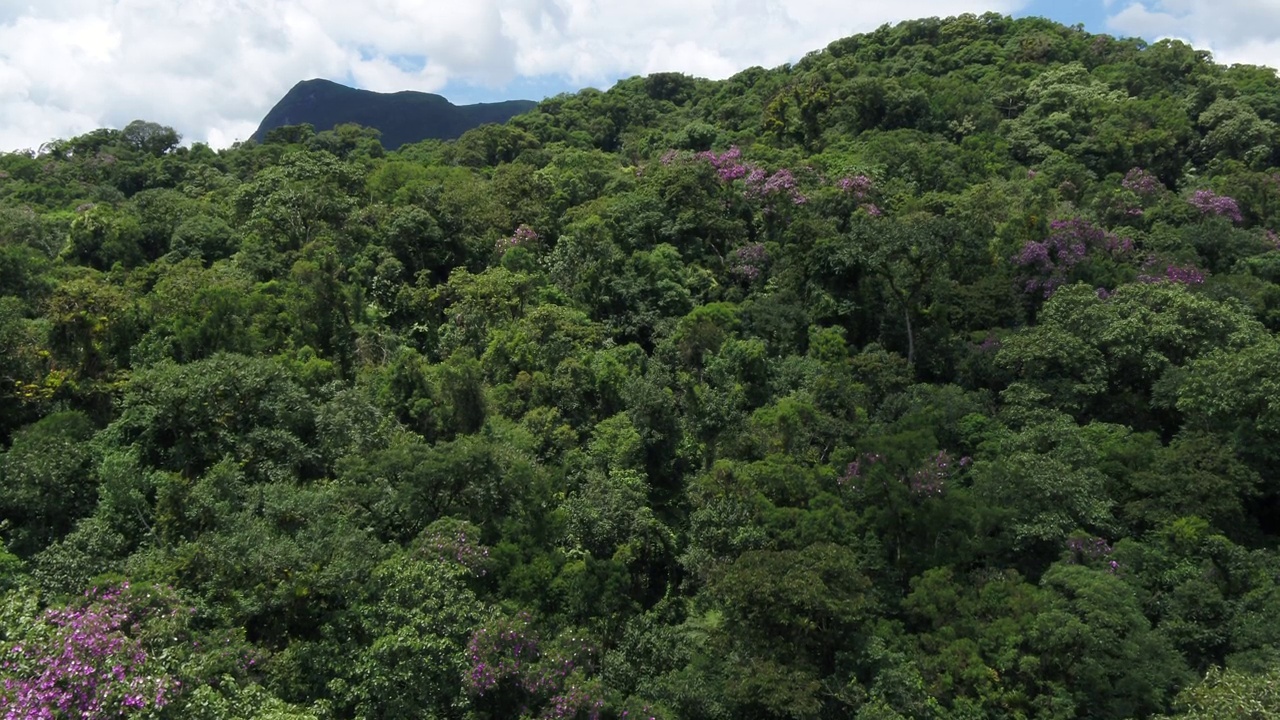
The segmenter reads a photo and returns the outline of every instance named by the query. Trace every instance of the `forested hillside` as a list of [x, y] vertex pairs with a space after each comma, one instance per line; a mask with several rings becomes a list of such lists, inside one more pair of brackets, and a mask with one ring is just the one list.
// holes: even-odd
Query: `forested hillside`
[[352, 125], [318, 133], [296, 126], [224, 151], [181, 146], [174, 130], [143, 121], [0, 157], [0, 655], [0, 709], [6, 718], [378, 719], [651, 718], [666, 720], [1277, 718], [1280, 714], [1280, 155], [1280, 80], [1267, 68], [1221, 66], [1186, 44], [1115, 39], [1040, 20], [987, 15], [911, 22], [839, 41], [789, 67], [747, 70], [722, 83], [664, 73], [549, 100], [507, 123], [385, 152], [374, 133]]

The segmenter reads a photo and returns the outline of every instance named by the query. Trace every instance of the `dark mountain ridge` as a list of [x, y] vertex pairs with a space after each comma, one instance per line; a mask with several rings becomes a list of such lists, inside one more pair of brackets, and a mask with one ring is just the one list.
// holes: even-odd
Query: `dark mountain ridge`
[[353, 88], [323, 79], [312, 79], [297, 83], [267, 114], [252, 137], [260, 143], [271, 130], [288, 125], [311, 124], [320, 132], [344, 123], [354, 123], [380, 130], [383, 147], [393, 150], [403, 145], [427, 139], [452, 139], [477, 126], [489, 123], [502, 123], [514, 116], [530, 110], [538, 103], [528, 100], [514, 100], [496, 103], [456, 105], [439, 95], [414, 91], [381, 93]]

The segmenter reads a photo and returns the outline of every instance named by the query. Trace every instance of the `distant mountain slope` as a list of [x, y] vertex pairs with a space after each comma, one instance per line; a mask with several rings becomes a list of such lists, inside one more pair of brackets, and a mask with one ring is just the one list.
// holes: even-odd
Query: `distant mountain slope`
[[523, 100], [455, 106], [442, 96], [414, 91], [380, 93], [352, 88], [323, 79], [313, 79], [298, 83], [269, 111], [252, 137], [260, 143], [269, 131], [282, 126], [309, 123], [319, 131], [331, 129], [338, 124], [355, 123], [380, 130], [382, 143], [388, 150], [425, 139], [452, 139], [479, 125], [505, 121], [536, 106], [536, 101]]

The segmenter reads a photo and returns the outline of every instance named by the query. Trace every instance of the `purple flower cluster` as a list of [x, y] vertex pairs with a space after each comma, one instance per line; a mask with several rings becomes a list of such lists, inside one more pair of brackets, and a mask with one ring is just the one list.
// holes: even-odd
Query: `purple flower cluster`
[[444, 559], [456, 562], [478, 576], [486, 575], [490, 552], [489, 548], [477, 542], [472, 536], [476, 534], [475, 528], [459, 527], [451, 533], [444, 531], [431, 533], [425, 540], [424, 550]]
[[1205, 277], [1202, 271], [1192, 266], [1185, 266], [1169, 265], [1162, 275], [1143, 274], [1137, 278], [1139, 282], [1148, 283], [1170, 282], [1185, 285], [1198, 285], [1204, 283]]
[[1066, 282], [1071, 270], [1084, 261], [1091, 252], [1100, 252], [1117, 257], [1126, 255], [1134, 249], [1131, 239], [1119, 237], [1082, 218], [1065, 219], [1051, 222], [1049, 235], [1043, 242], [1029, 241], [1012, 260], [1016, 264], [1034, 274], [1024, 285], [1027, 292], [1043, 291], [1044, 296], [1048, 297], [1060, 286]]
[[6, 647], [0, 660], [0, 708], [6, 720], [75, 717], [91, 718], [122, 717], [165, 707], [181, 683], [156, 667], [140, 640], [131, 634], [140, 618], [138, 611], [130, 607], [124, 595], [130, 586], [126, 583], [101, 593], [87, 593], [91, 601], [86, 606], [47, 610], [32, 636]]
[[1220, 195], [1210, 190], [1201, 189], [1194, 192], [1187, 201], [1205, 216], [1211, 215], [1226, 218], [1238, 223], [1243, 221], [1242, 215], [1237, 202], [1232, 198], [1224, 195]]
[[536, 244], [540, 238], [538, 234], [532, 229], [526, 225], [522, 224], [514, 232], [512, 236], [499, 239], [496, 244], [495, 248], [499, 253], [503, 253], [512, 248], [522, 246], [531, 246]]
[[[1083, 538], [1079, 537], [1073, 537], [1067, 541], [1066, 546], [1071, 555], [1074, 562], [1081, 563], [1108, 558], [1113, 551], [1112, 547], [1105, 539], [1098, 537]], [[1110, 573], [1117, 573], [1121, 567], [1116, 560], [1108, 560], [1105, 565]]]
[[[934, 455], [919, 469], [910, 476], [900, 479], [914, 495], [923, 497], [943, 495], [947, 482], [955, 472], [955, 468], [963, 468], [971, 464], [971, 459], [967, 455], [954, 462], [949, 452], [943, 450]], [[876, 453], [868, 453], [860, 456], [848, 465], [844, 473], [836, 479], [840, 486], [855, 490], [859, 489], [855, 483], [874, 466], [883, 462], [886, 458]]]
[[604, 704], [604, 700], [594, 697], [585, 689], [577, 685], [571, 685], [552, 698], [539, 717], [551, 720], [561, 720], [565, 718], [579, 718], [584, 711], [588, 720], [599, 720]]
[[516, 689], [526, 694], [529, 700], [542, 700], [545, 704], [540, 717], [549, 719], [578, 718], [584, 715], [592, 720], [599, 719], [604, 702], [572, 680], [575, 670], [588, 668], [596, 651], [584, 638], [572, 637], [567, 639], [568, 649], [544, 653], [527, 612], [513, 618], [499, 617], [474, 632], [468, 646], [467, 656], [471, 667], [464, 681], [465, 689], [472, 695], [483, 696], [502, 685]]
[[1155, 197], [1165, 190], [1164, 186], [1155, 175], [1142, 168], [1135, 167], [1128, 172], [1122, 181], [1122, 187], [1145, 199]]
[[863, 473], [872, 466], [884, 461], [884, 457], [877, 453], [866, 453], [849, 463], [844, 474], [837, 478], [837, 483], [842, 486], [847, 486], [853, 489], [857, 489], [854, 481], [860, 479]]
[[842, 191], [851, 195], [857, 200], [862, 201], [868, 198], [873, 188], [873, 180], [864, 174], [860, 174], [855, 176], [846, 176], [837, 181], [837, 187]]
[[1076, 537], [1067, 541], [1067, 549], [1079, 558], [1097, 559], [1111, 554], [1113, 548], [1101, 537], [1083, 538]]
[[718, 154], [713, 151], [702, 152], [695, 155], [696, 159], [708, 162], [716, 169], [721, 181], [730, 182], [741, 179], [754, 171], [764, 172], [756, 166], [748, 163], [743, 163], [741, 159], [741, 151], [737, 146], [733, 146], [724, 152]]
[[851, 195], [859, 204], [859, 208], [866, 210], [871, 216], [879, 216], [883, 214], [879, 206], [869, 201], [874, 188], [874, 184], [871, 178], [863, 174], [854, 176], [846, 176], [837, 181], [837, 186], [841, 191]]
[[755, 243], [738, 248], [734, 253], [730, 272], [749, 281], [755, 281], [762, 275], [769, 259], [766, 249], [762, 243]]
[[[939, 452], [914, 473], [907, 481], [908, 488], [916, 495], [921, 497], [940, 496], [944, 493], [946, 485], [953, 472], [953, 465], [951, 456], [944, 450]], [[959, 459], [955, 464], [962, 468], [968, 466], [972, 460], [966, 456]]]
[[529, 689], [525, 681], [529, 666], [538, 660], [540, 653], [538, 638], [530, 630], [531, 620], [526, 612], [515, 618], [499, 618], [474, 632], [468, 646], [468, 653], [471, 669], [466, 679], [466, 688], [473, 694], [482, 695], [498, 686], [501, 681], [510, 678], [517, 678], [520, 683]]
[[[695, 159], [710, 163], [722, 182], [731, 183], [742, 179], [745, 186], [744, 193], [748, 198], [759, 199], [777, 196], [785, 197], [798, 206], [807, 202], [807, 197], [799, 191], [797, 182], [792, 172], [784, 168], [771, 174], [755, 164], [743, 162], [741, 151], [738, 147], [734, 146], [723, 152], [706, 151], [695, 154]], [[664, 163], [668, 164], [667, 155], [663, 155]]]

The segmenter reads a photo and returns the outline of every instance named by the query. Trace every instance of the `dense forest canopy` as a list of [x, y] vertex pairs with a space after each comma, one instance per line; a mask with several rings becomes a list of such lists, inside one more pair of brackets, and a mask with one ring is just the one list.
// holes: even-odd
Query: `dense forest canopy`
[[788, 67], [747, 70], [721, 83], [664, 73], [550, 99], [508, 122], [387, 152], [367, 128], [290, 126], [224, 151], [182, 145], [173, 129], [142, 121], [0, 157], [0, 707], [6, 717], [309, 718], [1019, 719], [1280, 718], [1280, 144], [1280, 79], [1268, 68], [1222, 65], [1182, 42], [1123, 40], [1039, 20], [987, 15], [913, 21], [844, 39]]

